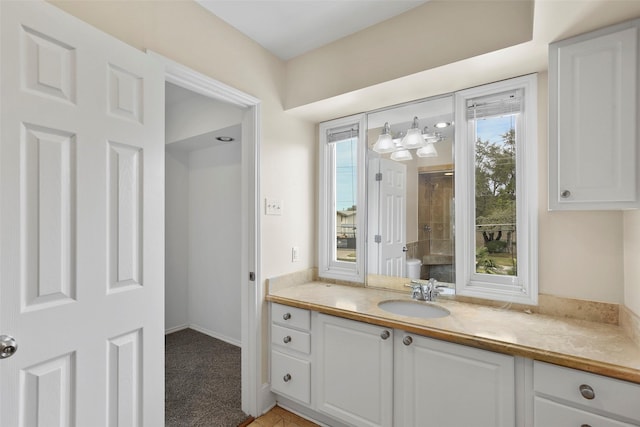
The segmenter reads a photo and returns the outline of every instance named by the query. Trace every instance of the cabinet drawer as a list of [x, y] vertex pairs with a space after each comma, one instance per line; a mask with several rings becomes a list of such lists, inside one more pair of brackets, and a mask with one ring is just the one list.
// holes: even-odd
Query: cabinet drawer
[[274, 303], [272, 303], [272, 321], [275, 323], [309, 331], [310, 327], [310, 312], [307, 310]]
[[276, 351], [272, 351], [271, 364], [271, 387], [274, 392], [290, 397], [306, 404], [310, 404], [310, 385], [311, 365], [309, 361], [299, 359]]
[[[640, 422], [640, 385], [568, 368], [535, 361], [534, 366], [534, 387], [536, 394], [542, 394], [602, 411], [604, 411]], [[583, 386], [589, 386], [593, 391], [594, 397], [590, 399], [584, 397], [579, 389]]]
[[273, 344], [292, 349], [306, 354], [310, 354], [310, 335], [309, 333], [296, 330], [273, 324], [271, 330], [271, 340]]
[[534, 427], [548, 427], [552, 426], [563, 427], [576, 427], [580, 426], [585, 427], [633, 427], [633, 425], [621, 422], [562, 404], [538, 397], [536, 397], [534, 404]]

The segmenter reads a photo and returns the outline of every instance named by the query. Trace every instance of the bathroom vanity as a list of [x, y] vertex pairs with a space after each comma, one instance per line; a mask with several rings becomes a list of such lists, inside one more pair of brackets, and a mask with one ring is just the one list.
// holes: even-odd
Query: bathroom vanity
[[480, 427], [533, 426], [640, 426], [640, 348], [616, 326], [513, 311], [443, 299], [435, 303], [451, 314], [436, 318], [407, 317], [382, 310], [377, 304], [389, 300], [410, 300], [409, 295], [389, 291], [315, 282], [279, 290], [266, 296], [271, 303], [271, 386], [281, 404], [331, 426], [420, 426], [455, 427], [471, 425]]

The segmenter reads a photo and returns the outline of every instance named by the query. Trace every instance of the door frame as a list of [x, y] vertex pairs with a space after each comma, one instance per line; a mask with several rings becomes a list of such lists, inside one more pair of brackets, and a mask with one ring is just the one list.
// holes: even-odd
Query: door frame
[[[262, 351], [261, 330], [262, 306], [261, 302], [262, 284], [260, 269], [260, 227], [259, 202], [260, 198], [259, 177], [260, 163], [259, 158], [261, 115], [261, 101], [254, 97], [180, 64], [153, 51], [147, 50], [149, 55], [162, 63], [165, 69], [165, 81], [210, 98], [228, 103], [248, 110], [242, 121], [241, 168], [241, 334], [241, 383], [242, 411], [256, 417], [261, 414], [263, 406], [261, 357]], [[254, 272], [254, 279], [250, 280], [249, 273]]]

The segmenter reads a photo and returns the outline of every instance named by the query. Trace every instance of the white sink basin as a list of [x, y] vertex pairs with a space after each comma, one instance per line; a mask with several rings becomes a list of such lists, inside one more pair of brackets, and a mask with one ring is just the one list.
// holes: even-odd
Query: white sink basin
[[416, 301], [396, 300], [389, 300], [378, 303], [378, 307], [385, 311], [395, 314], [405, 316], [425, 318], [436, 318], [448, 316], [451, 313], [446, 309], [438, 306], [423, 302]]

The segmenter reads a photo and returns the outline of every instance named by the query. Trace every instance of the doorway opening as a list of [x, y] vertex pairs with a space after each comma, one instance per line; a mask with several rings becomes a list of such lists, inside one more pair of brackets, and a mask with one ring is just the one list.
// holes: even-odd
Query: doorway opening
[[[147, 52], [165, 65], [165, 82], [170, 89], [179, 89], [185, 97], [199, 96], [201, 102], [217, 104], [218, 111], [195, 110], [174, 109], [175, 114], [182, 114], [182, 118], [176, 121], [177, 129], [182, 131], [186, 128], [185, 124], [199, 115], [204, 117], [201, 123], [209, 124], [210, 129], [200, 128], [183, 138], [167, 133], [167, 141], [187, 139], [184, 151], [191, 154], [182, 153], [183, 169], [185, 157], [200, 168], [193, 174], [216, 175], [220, 189], [219, 197], [213, 197], [207, 190], [206, 180], [200, 180], [206, 188], [191, 188], [195, 192], [204, 192], [206, 197], [201, 200], [206, 206], [195, 204], [191, 211], [204, 222], [203, 211], [208, 212], [214, 211], [215, 218], [221, 218], [223, 210], [227, 209], [227, 214], [233, 213], [237, 229], [232, 229], [231, 238], [217, 238], [216, 253], [198, 255], [207, 262], [222, 256], [218, 253], [234, 245], [234, 266], [225, 265], [221, 271], [216, 271], [214, 279], [233, 269], [235, 283], [223, 288], [236, 298], [239, 288], [239, 305], [228, 304], [234, 311], [234, 318], [218, 316], [219, 325], [212, 329], [201, 326], [200, 331], [240, 348], [241, 358], [241, 412], [254, 416], [259, 415], [268, 402], [268, 396], [262, 383], [261, 343], [262, 315], [261, 296], [263, 292], [260, 268], [260, 249], [259, 192], [260, 100], [182, 65], [154, 52]], [[206, 294], [199, 313], [204, 316], [215, 317], [212, 313], [213, 301], [220, 306], [225, 292], [219, 291], [209, 298]], [[211, 135], [220, 146], [216, 148], [210, 146], [211, 139], [190, 138], [211, 133], [211, 122], [217, 123], [218, 134]], [[224, 197], [224, 186], [233, 188], [227, 193], [235, 197], [233, 201], [234, 207], [225, 207], [221, 201]], [[167, 327], [179, 329], [185, 318], [170, 318], [167, 312]], [[194, 238], [191, 245], [199, 251], [198, 240], [204, 240], [200, 234], [192, 232]], [[228, 151], [217, 156], [205, 150], [216, 151]], [[184, 234], [178, 234], [185, 245]], [[239, 148], [239, 175], [237, 162], [238, 155]], [[230, 177], [237, 181], [230, 184]], [[232, 238], [234, 242], [224, 242]], [[188, 322], [192, 327], [196, 322]], [[167, 254], [167, 265], [170, 260]], [[182, 151], [175, 146], [176, 151]]]
[[165, 330], [167, 334], [165, 351], [166, 403], [167, 426], [184, 424], [186, 417], [196, 424], [201, 418], [218, 425], [236, 425], [246, 418], [241, 409], [241, 235], [241, 150], [242, 138], [241, 123], [246, 110], [196, 93], [171, 83], [165, 83]]

